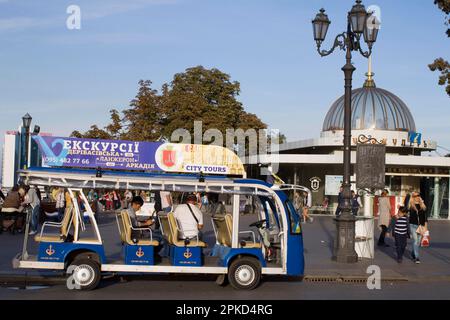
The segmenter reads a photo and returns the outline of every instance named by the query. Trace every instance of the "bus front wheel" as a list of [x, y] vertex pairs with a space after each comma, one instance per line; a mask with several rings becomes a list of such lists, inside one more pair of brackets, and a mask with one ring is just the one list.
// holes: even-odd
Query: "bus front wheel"
[[257, 287], [260, 281], [261, 277], [261, 270], [259, 261], [257, 259], [250, 257], [244, 257], [236, 259], [232, 262], [229, 268], [228, 273], [228, 279], [231, 285], [236, 289], [240, 289], [251, 290]]
[[68, 269], [69, 276], [71, 281], [72, 288], [80, 290], [91, 290], [95, 289], [98, 285], [101, 279], [101, 273], [99, 264], [95, 261], [91, 259], [81, 258], [83, 259], [75, 259], [71, 264]]

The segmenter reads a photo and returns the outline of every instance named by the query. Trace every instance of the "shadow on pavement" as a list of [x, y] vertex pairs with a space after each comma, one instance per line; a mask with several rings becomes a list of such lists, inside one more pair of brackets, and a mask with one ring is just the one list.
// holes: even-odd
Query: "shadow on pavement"
[[[317, 219], [322, 230], [326, 236], [327, 238], [327, 246], [330, 251], [331, 256], [332, 255], [334, 250], [334, 246], [333, 248], [334, 242], [334, 234], [331, 232], [329, 230], [326, 224], [326, 220], [324, 219]], [[335, 223], [332, 224], [335, 226]]]

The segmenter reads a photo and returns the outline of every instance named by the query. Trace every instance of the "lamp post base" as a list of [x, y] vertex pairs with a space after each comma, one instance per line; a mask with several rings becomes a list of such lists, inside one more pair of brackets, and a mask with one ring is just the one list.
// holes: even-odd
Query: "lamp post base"
[[355, 224], [356, 218], [352, 214], [350, 210], [346, 210], [344, 209], [340, 217], [335, 218], [337, 230], [337, 237], [335, 241], [333, 257], [331, 258], [335, 261], [341, 263], [355, 263], [359, 260], [355, 249]]

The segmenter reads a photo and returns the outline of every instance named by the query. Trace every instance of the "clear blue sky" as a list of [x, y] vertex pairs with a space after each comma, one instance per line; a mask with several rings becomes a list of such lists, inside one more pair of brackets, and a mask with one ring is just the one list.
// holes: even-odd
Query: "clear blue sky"
[[[90, 0], [0, 0], [0, 134], [19, 126], [23, 113], [29, 112], [44, 131], [67, 136], [73, 129], [85, 130], [92, 124], [105, 125], [109, 119], [108, 110], [112, 108], [124, 109], [136, 94], [138, 79], [151, 79], [157, 89], [176, 73], [197, 65], [219, 68], [241, 83], [241, 100], [248, 111], [255, 113], [273, 128], [281, 129], [290, 140], [318, 137], [324, 116], [332, 102], [343, 93], [343, 75], [340, 69], [344, 62], [343, 52], [324, 58], [318, 56], [312, 36], [311, 20], [320, 8], [324, 7], [332, 20], [326, 45], [330, 45], [334, 35], [344, 30], [346, 13], [355, 2], [351, 0]], [[430, 138], [450, 149], [450, 101], [443, 88], [437, 85], [438, 74], [429, 71], [427, 65], [440, 55], [449, 60], [450, 41], [445, 34], [444, 17], [431, 0], [394, 1], [390, 0], [363, 1], [366, 6], [376, 4], [381, 8], [382, 27], [374, 49], [373, 62], [376, 85], [395, 93], [405, 101], [414, 115], [418, 129], [426, 139]], [[66, 9], [71, 3], [81, 6], [82, 20], [81, 30], [67, 30], [66, 25]], [[353, 59], [356, 67], [354, 88], [362, 85], [367, 67], [367, 60], [358, 56]]]

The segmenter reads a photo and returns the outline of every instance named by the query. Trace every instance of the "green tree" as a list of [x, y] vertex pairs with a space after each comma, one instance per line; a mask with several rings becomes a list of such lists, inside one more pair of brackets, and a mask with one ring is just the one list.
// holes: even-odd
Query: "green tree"
[[[450, 0], [435, 0], [434, 3], [434, 4], [438, 6], [438, 8], [446, 14], [445, 20], [444, 24], [448, 27], [450, 26], [450, 16], [449, 18], [450, 10]], [[447, 28], [446, 33], [449, 38], [450, 36], [450, 28]]]
[[116, 109], [110, 110], [111, 123], [101, 130], [94, 124], [85, 134], [75, 130], [71, 136], [88, 138], [121, 139], [143, 141], [170, 140], [173, 131], [182, 128], [188, 130], [193, 138], [194, 128], [194, 121], [202, 121], [202, 133], [211, 128], [219, 129], [225, 138], [226, 129], [235, 129], [240, 128], [246, 130], [251, 128], [257, 130], [264, 129], [268, 126], [254, 114], [245, 111], [241, 102], [237, 100], [240, 92], [240, 84], [236, 81], [231, 81], [230, 76], [217, 69], [207, 69], [201, 66], [185, 69], [185, 72], [175, 74], [171, 82], [163, 85], [160, 93], [152, 87], [152, 82], [148, 80], [140, 80], [137, 96], [131, 101], [128, 109], [123, 110], [123, 118]]
[[96, 125], [92, 125], [89, 130], [83, 133], [80, 133], [80, 132], [76, 130], [72, 132], [70, 136], [73, 137], [79, 138], [100, 139], [112, 139], [112, 137], [106, 130], [98, 128], [98, 126]]
[[120, 116], [120, 112], [115, 109], [111, 109], [113, 110], [110, 110], [111, 123], [105, 127], [106, 132], [110, 135], [112, 139], [122, 139], [124, 134], [123, 129], [122, 121], [123, 121]]
[[119, 139], [123, 138], [122, 126], [121, 121], [122, 123], [119, 112], [115, 109], [110, 110], [111, 123], [107, 125], [104, 129], [100, 129], [97, 125], [91, 125], [90, 129], [86, 132], [82, 133], [77, 130], [73, 131], [70, 136], [78, 138], [103, 139]]
[[127, 139], [131, 140], [146, 141], [155, 141], [161, 138], [161, 134], [164, 115], [162, 111], [162, 99], [156, 90], [151, 88], [152, 82], [148, 80], [141, 80], [139, 83], [139, 88], [138, 93], [135, 98], [130, 102], [130, 108], [123, 111], [124, 116], [123, 120], [124, 126], [126, 129], [123, 136]]
[[[438, 84], [445, 87], [446, 92], [450, 97], [450, 63], [446, 60], [442, 58], [437, 58], [433, 63], [428, 65], [429, 69], [434, 72], [436, 71], [440, 72]], [[450, 24], [450, 0], [435, 0], [433, 4], [437, 5], [440, 10], [444, 12], [446, 16], [444, 24], [448, 27]], [[447, 28], [446, 33], [448, 38], [450, 36], [450, 28]]]
[[202, 128], [203, 132], [211, 128], [216, 128], [225, 135], [226, 129], [233, 128], [240, 128], [245, 129], [249, 128], [258, 129], [266, 128], [266, 126], [256, 115], [245, 112], [241, 103], [237, 99], [240, 92], [240, 84], [236, 81], [231, 81], [230, 76], [214, 68], [209, 70], [201, 66], [189, 68], [184, 72], [176, 74], [171, 83], [163, 88], [165, 119], [165, 125], [163, 130], [164, 136], [168, 138], [175, 129], [182, 128], [186, 129], [193, 135], [193, 129], [194, 121], [201, 120], [203, 124]]

